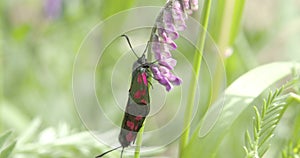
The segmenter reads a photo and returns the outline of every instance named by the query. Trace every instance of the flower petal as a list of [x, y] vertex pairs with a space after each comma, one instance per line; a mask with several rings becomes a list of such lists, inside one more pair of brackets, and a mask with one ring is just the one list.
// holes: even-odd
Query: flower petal
[[182, 82], [181, 78], [178, 77], [172, 74], [170, 74], [169, 78], [168, 78], [171, 83], [175, 85], [180, 85]]
[[198, 10], [198, 0], [191, 0], [191, 10], [196, 11], [194, 10]]
[[189, 0], [183, 0], [183, 6], [185, 9], [189, 9], [190, 8], [189, 5]]
[[177, 63], [177, 61], [175, 59], [171, 58], [166, 58], [168, 59], [160, 60], [159, 63], [161, 66], [164, 66], [170, 70], [173, 70]]
[[154, 76], [154, 79], [159, 80], [161, 80], [163, 77], [161, 74], [159, 69], [158, 66], [154, 65], [152, 65], [151, 68], [151, 70]]
[[173, 40], [177, 39], [179, 36], [178, 32], [177, 32], [174, 24], [166, 24], [165, 29], [166, 32], [170, 39], [171, 38]]
[[169, 81], [168, 82], [167, 78], [162, 78], [164, 79], [159, 80], [159, 83], [165, 86], [167, 91], [170, 91], [173, 87]]
[[174, 41], [170, 41], [169, 45], [172, 50], [176, 50], [177, 48], [177, 46], [175, 42]]

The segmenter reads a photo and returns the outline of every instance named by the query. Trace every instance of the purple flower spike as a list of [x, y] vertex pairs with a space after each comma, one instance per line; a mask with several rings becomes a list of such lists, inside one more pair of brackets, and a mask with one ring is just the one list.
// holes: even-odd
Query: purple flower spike
[[179, 85], [183, 82], [182, 81], [179, 77], [173, 75], [173, 79], [171, 80], [170, 80], [173, 85]]
[[163, 13], [163, 19], [165, 23], [170, 23], [168, 24], [173, 23], [172, 10], [170, 9], [166, 9]]
[[198, 0], [191, 0], [191, 10], [195, 11], [198, 10]]
[[186, 13], [189, 14], [198, 9], [198, 0], [182, 0], [181, 2], [178, 0], [169, 0], [166, 5], [162, 12], [162, 13], [156, 22], [156, 31], [152, 35], [151, 47], [155, 57], [158, 62], [151, 65], [151, 70], [153, 74], [155, 80], [156, 80], [161, 84], [166, 87], [166, 90], [169, 91], [173, 88], [173, 85], [179, 85], [183, 82], [179, 77], [173, 74], [172, 71], [178, 62], [174, 58], [173, 60], [170, 50], [174, 50], [177, 49], [177, 44], [173, 41], [179, 37], [178, 31], [182, 31], [186, 29], [185, 19], [187, 18]]
[[179, 36], [178, 32], [177, 32], [174, 24], [173, 23], [171, 24], [166, 24], [165, 28], [166, 26], [165, 31], [166, 31], [168, 36], [173, 40], [177, 39]]
[[151, 69], [153, 73], [154, 77], [156, 80], [160, 80], [163, 79], [163, 78], [158, 67], [159, 66], [154, 65], [150, 67], [152, 68]]
[[163, 66], [169, 69], [169, 70], [173, 70], [177, 63], [178, 62], [174, 59], [172, 58], [169, 58], [159, 61], [159, 65]]
[[161, 52], [161, 48], [158, 38], [158, 36], [156, 35], [154, 36], [153, 37], [152, 49], [155, 54], [160, 54]]
[[175, 1], [174, 3], [173, 14], [175, 25], [178, 30], [181, 31], [185, 30], [186, 26], [185, 24], [186, 14], [185, 16], [183, 12], [179, 1]]
[[172, 84], [176, 85], [180, 85], [182, 81], [180, 78], [172, 74], [169, 69], [163, 68], [165, 67], [160, 67], [160, 70], [163, 75], [164, 76], [168, 78], [168, 82], [169, 80]]
[[167, 91], [170, 91], [173, 87], [169, 80], [168, 79], [166, 75], [165, 77], [165, 75], [161, 73], [161, 71], [158, 67], [157, 65], [152, 65], [151, 68], [151, 72], [152, 70], [155, 79], [161, 84], [165, 86]]
[[155, 79], [161, 84], [165, 86], [167, 91], [170, 91], [172, 88], [173, 87], [168, 79], [168, 76], [165, 76], [165, 74], [162, 74], [161, 71], [157, 65], [152, 65], [151, 68], [151, 72], [152, 70]]
[[183, 0], [184, 9], [189, 9], [190, 8], [189, 5], [189, 0]]
[[177, 48], [177, 46], [175, 42], [173, 41], [172, 40], [169, 44], [170, 48], [174, 50], [178, 49]]
[[167, 32], [163, 29], [158, 29], [158, 33], [161, 38], [162, 36], [163, 41], [167, 43], [172, 43], [173, 42], [171, 38], [168, 36]]
[[170, 91], [173, 87], [170, 82], [167, 82], [163, 85], [165, 85], [167, 91]]

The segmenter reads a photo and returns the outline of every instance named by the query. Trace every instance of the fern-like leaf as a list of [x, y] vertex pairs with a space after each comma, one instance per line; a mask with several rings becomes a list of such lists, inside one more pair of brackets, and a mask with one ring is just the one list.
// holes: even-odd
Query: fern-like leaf
[[270, 145], [269, 143], [272, 138], [274, 135], [274, 131], [278, 124], [284, 112], [286, 107], [285, 105], [286, 105], [285, 101], [286, 97], [282, 97], [281, 94], [284, 88], [282, 87], [274, 92], [270, 92], [267, 98], [263, 101], [263, 105], [260, 107], [256, 106], [252, 107], [254, 108], [255, 116], [253, 122], [253, 137], [250, 136], [249, 131], [246, 131], [245, 136], [245, 140], [246, 146], [245, 144], [244, 149], [246, 153], [246, 157], [251, 158], [259, 158], [263, 156], [267, 151], [269, 149]]

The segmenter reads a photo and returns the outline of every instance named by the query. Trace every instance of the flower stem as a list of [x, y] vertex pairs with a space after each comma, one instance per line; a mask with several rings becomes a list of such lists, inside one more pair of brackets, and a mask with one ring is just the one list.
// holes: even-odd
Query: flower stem
[[201, 22], [203, 26], [203, 31], [197, 43], [197, 48], [200, 48], [195, 50], [195, 53], [193, 67], [195, 74], [192, 78], [190, 84], [189, 92], [188, 97], [188, 101], [186, 107], [184, 118], [184, 131], [181, 137], [179, 148], [179, 154], [181, 155], [189, 140], [189, 136], [190, 130], [189, 126], [191, 122], [192, 116], [192, 112], [195, 99], [196, 89], [200, 72], [200, 69], [202, 61], [202, 56], [205, 43], [207, 27], [208, 27], [209, 18], [211, 5], [211, 0], [206, 0], [204, 3], [203, 11], [203, 15], [201, 19]]
[[145, 118], [143, 125], [140, 129], [138, 133], [136, 141], [136, 145], [135, 149], [134, 158], [139, 158], [140, 156], [140, 150], [142, 143], [142, 136], [144, 132], [144, 126], [146, 122], [146, 120]]

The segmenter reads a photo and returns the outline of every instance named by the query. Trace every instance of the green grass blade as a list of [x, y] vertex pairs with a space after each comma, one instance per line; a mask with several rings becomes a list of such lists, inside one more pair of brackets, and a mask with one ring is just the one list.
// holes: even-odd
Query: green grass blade
[[233, 14], [231, 26], [229, 40], [229, 45], [232, 45], [234, 42], [236, 38], [238, 33], [239, 33], [239, 29], [243, 13], [244, 8], [245, 0], [235, 0], [235, 2]]
[[30, 141], [31, 140], [36, 137], [36, 135], [38, 132], [40, 128], [42, 121], [38, 118], [36, 119], [34, 119], [30, 124], [26, 130], [19, 136], [18, 141], [21, 144], [23, 144]]
[[0, 150], [1, 150], [7, 139], [12, 133], [12, 131], [8, 131], [4, 133], [0, 136]]
[[13, 150], [16, 144], [16, 141], [15, 141], [10, 144], [0, 152], [0, 158], [9, 158], [9, 157]]
[[[194, 57], [193, 69], [195, 73], [195, 74], [191, 80], [190, 85], [189, 96], [184, 116], [184, 124], [183, 126], [185, 130], [184, 131], [182, 135], [180, 140], [179, 151], [179, 155], [181, 155], [189, 140], [190, 131], [190, 127], [189, 127], [192, 117], [192, 115], [196, 91], [196, 89], [200, 72], [200, 67], [201, 67], [203, 51], [205, 43], [207, 29], [208, 27], [210, 13], [211, 5], [211, 0], [207, 0], [204, 2], [204, 6], [203, 15], [201, 21], [204, 30], [199, 39], [197, 43], [197, 46], [200, 50], [196, 49], [196, 51]], [[199, 29], [202, 28], [201, 26]]]
[[140, 156], [140, 150], [142, 143], [142, 139], [143, 137], [142, 136], [144, 132], [144, 127], [147, 119], [145, 119], [143, 125], [140, 130], [137, 137], [136, 144], [138, 146], [135, 147], [134, 158], [139, 158]]

